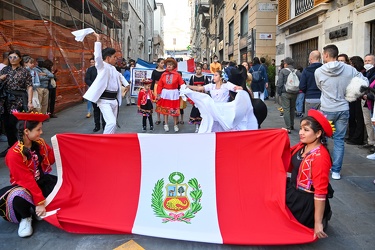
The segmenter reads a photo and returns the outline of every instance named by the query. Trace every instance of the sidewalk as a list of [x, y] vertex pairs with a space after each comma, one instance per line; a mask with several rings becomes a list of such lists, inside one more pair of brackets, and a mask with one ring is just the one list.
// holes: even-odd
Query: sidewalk
[[[372, 182], [375, 178], [375, 161], [367, 160], [368, 151], [353, 145], [345, 145], [345, 153], [344, 164], [342, 168], [342, 179], [338, 181], [332, 180], [331, 183], [335, 191], [334, 198], [330, 200], [333, 213], [327, 232], [329, 237], [312, 244], [289, 246], [243, 246], [221, 245], [172, 240], [135, 235], [80, 235], [67, 233], [56, 228], [44, 221], [33, 223], [34, 235], [28, 238], [22, 239], [17, 236], [18, 225], [10, 223], [0, 219], [0, 249], [52, 249], [57, 250], [64, 249], [113, 249], [132, 239], [146, 249], [241, 249], [373, 249], [375, 245], [375, 240], [373, 236], [375, 232], [375, 186]], [[57, 119], [51, 119], [43, 125], [44, 134], [42, 136], [49, 144], [51, 137], [57, 133], [64, 133], [71, 132], [76, 133], [91, 134], [94, 127], [93, 116], [86, 118], [86, 103], [82, 103], [59, 113]], [[142, 133], [141, 116], [137, 114], [137, 107], [124, 105], [120, 108], [119, 121], [121, 128], [116, 133]], [[268, 116], [261, 128], [280, 128], [285, 126], [283, 118], [279, 116], [278, 106], [274, 104], [273, 100], [267, 100], [266, 103], [269, 109]], [[4, 163], [4, 158], [0, 158], [0, 188], [9, 185], [9, 172]], [[192, 105], [188, 105], [184, 117], [185, 124], [179, 125], [181, 133], [194, 133], [195, 126], [187, 123]], [[298, 130], [294, 130], [290, 135], [292, 145], [298, 142]], [[154, 125], [155, 133], [165, 133], [162, 125]], [[7, 147], [7, 142], [0, 142], [0, 152]], [[170, 130], [169, 134], [173, 134], [173, 120], [169, 119]], [[295, 121], [295, 128], [298, 128], [299, 117]], [[156, 120], [156, 114], [153, 115], [154, 123]], [[329, 139], [329, 145], [334, 144]]]

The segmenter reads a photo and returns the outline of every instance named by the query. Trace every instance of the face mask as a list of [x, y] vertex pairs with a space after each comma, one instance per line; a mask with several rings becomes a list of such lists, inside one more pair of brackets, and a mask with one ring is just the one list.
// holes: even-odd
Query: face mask
[[214, 58], [214, 62], [217, 62], [219, 60], [215, 59]]
[[367, 71], [374, 67], [374, 65], [372, 64], [365, 64], [364, 67], [366, 70]]

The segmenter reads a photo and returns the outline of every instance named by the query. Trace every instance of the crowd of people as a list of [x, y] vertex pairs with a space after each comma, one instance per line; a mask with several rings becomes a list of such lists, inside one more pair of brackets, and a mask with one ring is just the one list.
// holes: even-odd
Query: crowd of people
[[[90, 59], [90, 66], [87, 70], [85, 80], [88, 88], [83, 97], [88, 101], [86, 117], [90, 117], [93, 109], [95, 126], [93, 132], [98, 132], [102, 127], [104, 135], [116, 133], [118, 111], [124, 97], [128, 105], [137, 105], [143, 131], [147, 131], [147, 119], [151, 130], [162, 122], [165, 132], [169, 131], [169, 116], [173, 117], [173, 130], [179, 132], [179, 124], [183, 124], [183, 110], [186, 105], [182, 93], [191, 98], [189, 102], [193, 105], [188, 122], [196, 126], [196, 132], [200, 132], [200, 125], [206, 118], [207, 105], [216, 105], [225, 111], [229, 104], [238, 102], [252, 107], [240, 123], [230, 127], [214, 119], [208, 132], [235, 130], [258, 129], [266, 117], [267, 110], [264, 100], [271, 98], [280, 103], [285, 125], [286, 134], [296, 129], [294, 121], [297, 114], [301, 119], [298, 125], [300, 142], [290, 149], [290, 165], [288, 170], [291, 174], [287, 181], [286, 203], [295, 218], [302, 224], [314, 230], [314, 235], [319, 238], [328, 237], [324, 230], [332, 214], [328, 198], [332, 197], [329, 174], [333, 180], [340, 180], [344, 153], [344, 143], [357, 144], [364, 148], [373, 149], [375, 141], [373, 124], [373, 118], [375, 75], [375, 55], [366, 55], [364, 60], [358, 56], [350, 57], [340, 53], [335, 45], [324, 46], [322, 55], [317, 49], [309, 54], [309, 66], [302, 70], [295, 66], [292, 57], [286, 57], [277, 70], [273, 59], [269, 64], [264, 58], [255, 57], [251, 62], [244, 62], [238, 66], [235, 62], [219, 62], [217, 56], [213, 56], [213, 61], [209, 66], [206, 58], [200, 63], [196, 63], [195, 72], [186, 84], [177, 68], [177, 61], [172, 58], [158, 59], [156, 68], [152, 73], [151, 78], [142, 80], [143, 87], [139, 92], [137, 103], [129, 94], [130, 71], [135, 65], [135, 61], [129, 61], [129, 66], [123, 61], [119, 61], [113, 48], [102, 49], [101, 35], [94, 33], [96, 40], [94, 47], [94, 57]], [[10, 172], [11, 186], [0, 189], [0, 215], [5, 219], [19, 224], [18, 236], [23, 237], [29, 236], [33, 233], [31, 222], [33, 217], [38, 218], [45, 215], [45, 199], [56, 183], [56, 177], [50, 174], [54, 158], [50, 147], [41, 138], [43, 121], [55, 117], [50, 88], [56, 88], [53, 83], [56, 79], [52, 61], [39, 59], [35, 60], [29, 56], [21, 55], [19, 51], [11, 51], [4, 55], [4, 66], [1, 70], [0, 79], [3, 90], [0, 94], [0, 109], [3, 124], [10, 150], [3, 155]], [[366, 87], [354, 102], [346, 101], [347, 88], [354, 79], [360, 79]], [[327, 137], [333, 137], [333, 150], [331, 155], [327, 148]], [[212, 80], [205, 75], [209, 70], [213, 75]], [[154, 124], [152, 117], [155, 109], [157, 119]], [[367, 143], [363, 146], [365, 130], [367, 134]], [[375, 153], [366, 157], [375, 161]], [[31, 113], [21, 111], [36, 111]]]

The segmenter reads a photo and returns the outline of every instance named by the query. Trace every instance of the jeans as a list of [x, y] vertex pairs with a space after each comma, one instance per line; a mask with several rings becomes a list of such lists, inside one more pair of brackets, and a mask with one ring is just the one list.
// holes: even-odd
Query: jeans
[[334, 143], [333, 151], [332, 153], [333, 163], [331, 168], [332, 172], [340, 173], [342, 166], [344, 154], [344, 140], [348, 124], [349, 116], [349, 110], [345, 110], [347, 111], [331, 112], [327, 112], [323, 111], [324, 115], [326, 115], [326, 116], [329, 121], [332, 121], [336, 129], [333, 135], [333, 139]]
[[296, 101], [296, 110], [298, 114], [304, 113], [303, 112], [304, 104], [304, 100], [305, 94], [303, 92], [299, 92], [301, 93], [298, 93]]
[[92, 103], [89, 101], [87, 101], [87, 112], [90, 113], [91, 113], [92, 109]]

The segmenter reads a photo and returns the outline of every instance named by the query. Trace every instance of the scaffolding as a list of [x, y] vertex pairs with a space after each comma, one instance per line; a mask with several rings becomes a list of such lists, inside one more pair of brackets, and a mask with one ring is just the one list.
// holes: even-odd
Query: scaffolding
[[[31, 3], [22, 5], [15, 3], [20, 1], [8, 1], [0, 0], [1, 15], [0, 28], [0, 53], [15, 49], [19, 50], [22, 54], [37, 58], [41, 57], [53, 61], [54, 65], [54, 70], [57, 70], [57, 86], [56, 111], [61, 110], [68, 106], [81, 101], [86, 88], [84, 80], [85, 71], [88, 65], [88, 60], [93, 56], [93, 45], [95, 41], [93, 36], [86, 37], [83, 43], [75, 41], [74, 37], [70, 32], [78, 29], [91, 27], [98, 33], [104, 33], [102, 41], [103, 47], [110, 47], [115, 48], [118, 52], [118, 56], [121, 57], [121, 47], [116, 29], [121, 28], [121, 23], [117, 20], [119, 11], [119, 6], [117, 1], [95, 1], [84, 0], [80, 1], [59, 0], [47, 0], [41, 1], [33, 0], [21, 2], [29, 2]], [[117, 9], [113, 6], [117, 3]], [[78, 17], [76, 13], [81, 13]], [[100, 22], [97, 17], [101, 17]], [[3, 20], [7, 18], [13, 20]]]

